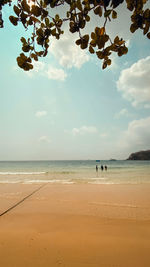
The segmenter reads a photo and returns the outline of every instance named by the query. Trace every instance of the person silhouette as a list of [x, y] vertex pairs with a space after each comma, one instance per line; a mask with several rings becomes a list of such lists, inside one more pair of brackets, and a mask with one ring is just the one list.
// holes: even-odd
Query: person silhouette
[[98, 172], [98, 166], [96, 164], [96, 172]]

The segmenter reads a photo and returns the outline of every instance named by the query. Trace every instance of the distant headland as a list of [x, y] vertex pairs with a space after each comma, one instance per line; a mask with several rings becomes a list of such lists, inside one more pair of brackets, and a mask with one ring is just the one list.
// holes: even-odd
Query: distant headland
[[133, 153], [129, 156], [130, 157], [126, 159], [129, 160], [150, 160], [150, 150], [145, 150], [147, 151], [141, 151]]

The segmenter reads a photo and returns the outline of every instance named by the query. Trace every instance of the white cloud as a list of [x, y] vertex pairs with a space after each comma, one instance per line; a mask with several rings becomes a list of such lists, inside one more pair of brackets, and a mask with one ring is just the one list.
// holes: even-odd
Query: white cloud
[[119, 111], [121, 112], [116, 113], [114, 117], [117, 119], [119, 119], [121, 117], [129, 117], [130, 115], [127, 109], [125, 108], [121, 110]]
[[128, 130], [123, 133], [119, 142], [119, 145], [124, 149], [129, 149], [132, 151], [137, 151], [141, 149], [149, 149], [150, 147], [150, 117], [146, 117], [148, 118], [145, 118], [138, 120], [131, 121], [128, 126]]
[[66, 79], [67, 75], [67, 74], [63, 69], [54, 67], [52, 65], [41, 62], [35, 62], [33, 63], [34, 67], [33, 70], [30, 71], [25, 73], [26, 74], [30, 77], [32, 78], [33, 77], [38, 74], [38, 75], [43, 76], [49, 79], [56, 80], [64, 81]]
[[100, 135], [101, 138], [106, 138], [110, 135], [106, 132], [102, 133]]
[[33, 61], [33, 70], [31, 70], [24, 73], [26, 74], [30, 77], [32, 77], [38, 73], [38, 74], [42, 74], [44, 70], [45, 66], [45, 63], [37, 61]]
[[40, 142], [50, 143], [51, 141], [48, 136], [41, 136], [39, 139]]
[[86, 62], [89, 60], [89, 54], [88, 56], [85, 50], [83, 50], [75, 44], [75, 40], [76, 40], [80, 37], [77, 37], [77, 35], [69, 33], [70, 32], [65, 31], [65, 33], [61, 36], [60, 40], [57, 40], [54, 38], [51, 40], [49, 52], [54, 55], [54, 56], [58, 61], [61, 66], [65, 67], [70, 68], [74, 67], [79, 68]]
[[47, 111], [37, 111], [35, 115], [35, 116], [39, 118], [47, 115]]
[[34, 72], [38, 72], [44, 69], [45, 65], [45, 63], [37, 61], [34, 61]]
[[98, 132], [97, 128], [93, 126], [83, 126], [79, 128], [73, 128], [72, 131], [71, 131], [74, 136], [79, 135], [89, 134], [96, 133]]
[[122, 93], [124, 98], [131, 102], [133, 106], [136, 106], [142, 103], [145, 108], [150, 102], [150, 56], [140, 60], [135, 63], [129, 68], [125, 69], [122, 71], [118, 81], [117, 82], [117, 86], [118, 90]]
[[47, 72], [46, 70], [45, 75], [49, 78], [47, 79], [59, 80], [64, 81], [66, 79], [67, 75], [64, 71], [63, 69], [57, 68], [50, 66], [49, 65]]

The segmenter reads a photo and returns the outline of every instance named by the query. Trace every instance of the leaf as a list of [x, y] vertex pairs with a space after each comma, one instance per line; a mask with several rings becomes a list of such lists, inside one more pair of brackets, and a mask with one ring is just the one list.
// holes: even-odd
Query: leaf
[[101, 28], [100, 29], [100, 35], [104, 35], [105, 31], [105, 28], [103, 27]]
[[133, 3], [129, 2], [128, 4], [127, 2], [127, 8], [131, 11], [133, 11], [134, 8]]
[[95, 28], [95, 33], [97, 36], [100, 35], [100, 28], [98, 27]]
[[105, 34], [106, 35], [103, 35], [104, 40], [105, 44], [109, 39], [109, 36]]
[[10, 16], [9, 19], [11, 23], [15, 26], [17, 26], [18, 22], [18, 18], [14, 17], [15, 16]]
[[19, 16], [19, 15], [21, 11], [15, 4], [13, 8], [16, 15]]
[[39, 21], [36, 17], [32, 16], [29, 18], [35, 23], [40, 23], [40, 19]]
[[101, 51], [97, 51], [96, 53], [98, 58], [101, 59], [103, 59], [103, 53]]
[[95, 14], [100, 16], [101, 18], [102, 14], [102, 10], [101, 6], [99, 6], [95, 8], [94, 11]]
[[26, 23], [26, 20], [28, 16], [27, 17], [27, 13], [26, 15], [23, 11], [20, 16], [21, 18], [21, 20], [23, 24]]
[[29, 52], [30, 50], [30, 45], [24, 45], [22, 48], [23, 51], [25, 52]]
[[111, 65], [111, 59], [108, 59], [107, 61], [107, 65]]
[[91, 38], [94, 39], [96, 39], [96, 35], [93, 31], [91, 34]]
[[89, 35], [84, 35], [83, 37], [84, 41], [88, 42], [89, 40]]
[[102, 66], [102, 69], [105, 69], [107, 66], [107, 62], [105, 60]]
[[50, 22], [48, 18], [45, 18], [45, 23], [48, 28], [50, 26]]
[[150, 39], [150, 31], [147, 35], [147, 38]]
[[149, 0], [142, 0], [143, 4], [144, 4]]
[[29, 70], [33, 69], [33, 65], [28, 63], [26, 63], [24, 67], [25, 72], [26, 71], [30, 71]]
[[80, 0], [77, 0], [76, 5], [77, 8], [81, 11], [82, 11], [82, 6]]
[[59, 15], [57, 13], [55, 16], [55, 20], [58, 21], [59, 19]]
[[117, 18], [117, 12], [113, 10], [112, 13], [112, 18], [115, 19]]
[[81, 39], [77, 39], [79, 40], [76, 40], [76, 44], [79, 45], [81, 44]]
[[28, 13], [30, 13], [30, 7], [27, 3], [26, 0], [23, 0], [21, 4], [22, 4], [23, 10], [24, 11]]
[[54, 28], [51, 32], [51, 33], [54, 37], [56, 34], [56, 28]]
[[82, 42], [80, 47], [82, 48], [80, 49], [86, 49], [88, 45], [88, 43], [86, 42]]
[[122, 52], [123, 50], [123, 54], [127, 54], [128, 52], [128, 48], [125, 46], [124, 45]]
[[99, 13], [99, 6], [94, 9], [94, 12], [97, 16]]
[[139, 27], [135, 24], [131, 24], [130, 29], [130, 30], [133, 34], [138, 28]]
[[41, 52], [37, 52], [36, 54], [41, 57], [44, 53], [44, 51], [39, 51]]
[[23, 44], [27, 43], [26, 42], [26, 39], [24, 37], [20, 37], [22, 38], [20, 39]]
[[83, 20], [79, 22], [79, 26], [82, 30], [84, 28], [86, 23], [85, 20]]
[[42, 12], [41, 8], [40, 8], [37, 6], [33, 5], [31, 11], [31, 13], [37, 17], [41, 15], [41, 10]]
[[94, 47], [96, 47], [96, 41], [95, 40], [91, 40], [90, 45]]
[[145, 10], [143, 15], [145, 19], [148, 19], [150, 17], [150, 13], [149, 9], [147, 9]]
[[118, 43], [119, 41], [119, 37], [117, 35], [114, 40], [114, 43]]
[[88, 23], [90, 20], [90, 16], [86, 15], [85, 18]]
[[40, 29], [37, 29], [36, 34], [42, 37], [43, 37], [43, 32], [42, 28], [38, 28]]
[[43, 9], [42, 12], [43, 19], [44, 17], [45, 19], [48, 15], [48, 11]]
[[108, 17], [111, 13], [111, 10], [106, 10], [104, 14], [104, 17]]
[[38, 56], [36, 54], [32, 53], [31, 55], [31, 59], [32, 58], [36, 61], [38, 61]]
[[89, 52], [92, 54], [96, 53], [95, 52], [92, 46], [89, 46]]
[[144, 27], [143, 33], [144, 35], [148, 32], [150, 25], [147, 21], [145, 24], [145, 29]]
[[99, 5], [99, 15], [101, 18], [102, 14], [102, 9]]

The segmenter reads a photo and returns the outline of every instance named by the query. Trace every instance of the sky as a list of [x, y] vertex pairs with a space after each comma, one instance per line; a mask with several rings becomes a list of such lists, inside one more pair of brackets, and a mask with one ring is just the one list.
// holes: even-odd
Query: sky
[[[113, 62], [109, 68], [102, 70], [100, 61], [93, 55], [89, 54], [87, 50], [82, 50], [74, 44], [76, 37], [67, 31], [60, 40], [51, 39], [49, 51], [47, 58], [41, 59], [34, 65], [34, 70], [27, 72], [23, 71], [17, 66], [16, 59], [21, 52], [21, 46], [20, 37], [29, 35], [22, 26], [15, 27], [9, 23], [8, 18], [11, 13], [11, 9], [7, 7], [3, 10], [4, 24], [4, 28], [0, 30], [0, 36], [1, 40], [0, 45], [0, 160], [56, 160], [105, 159], [126, 159], [133, 152], [150, 149], [150, 49], [149, 40], [139, 31], [132, 35], [129, 30], [130, 24], [129, 12], [121, 6], [118, 15], [118, 23], [114, 21], [107, 26], [109, 34], [113, 37], [117, 35], [126, 39], [129, 51], [128, 54], [119, 58], [114, 55], [112, 56]], [[94, 25], [99, 25], [99, 19], [94, 17], [87, 30], [94, 29]]]

